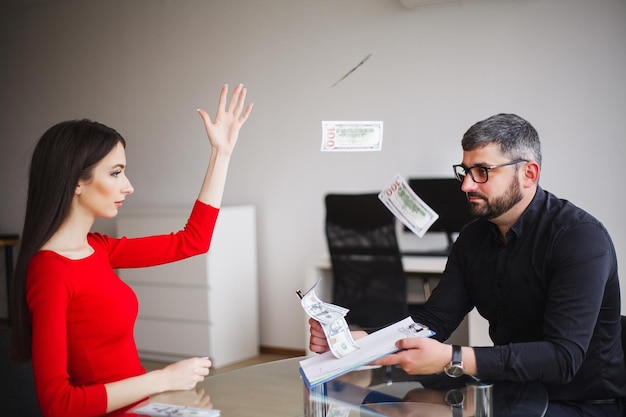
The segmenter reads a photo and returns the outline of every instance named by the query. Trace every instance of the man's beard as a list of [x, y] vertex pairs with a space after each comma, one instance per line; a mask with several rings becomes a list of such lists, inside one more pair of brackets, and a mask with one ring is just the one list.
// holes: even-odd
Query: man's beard
[[475, 192], [469, 192], [467, 197], [472, 197], [481, 198], [484, 202], [483, 204], [473, 203], [469, 205], [472, 216], [488, 220], [496, 218], [502, 215], [516, 205], [523, 197], [520, 188], [519, 182], [516, 177], [514, 177], [508, 190], [502, 195], [493, 199], [490, 201], [485, 195]]

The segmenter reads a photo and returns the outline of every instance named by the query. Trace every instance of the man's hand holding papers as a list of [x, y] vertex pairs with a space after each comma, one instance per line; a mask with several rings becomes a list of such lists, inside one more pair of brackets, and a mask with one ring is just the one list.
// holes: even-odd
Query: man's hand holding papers
[[332, 379], [349, 372], [361, 366], [369, 364], [386, 355], [398, 351], [396, 344], [399, 339], [430, 337], [435, 334], [431, 330], [424, 326], [413, 322], [412, 318], [408, 317], [403, 320], [361, 338], [356, 342], [359, 348], [351, 353], [340, 358], [336, 358], [330, 351], [304, 360], [300, 362], [301, 372], [307, 386], [314, 386]]
[[298, 293], [301, 297], [301, 304], [307, 314], [313, 319], [320, 323], [331, 351], [336, 357], [340, 358], [358, 349], [358, 347], [353, 339], [346, 321], [345, 316], [349, 310], [345, 308], [332, 304], [326, 303], [319, 299], [315, 293], [315, 288], [319, 280], [306, 293], [302, 294]]
[[322, 302], [315, 294], [317, 283], [304, 294], [297, 292], [300, 297], [303, 308], [312, 319], [312, 335], [314, 329], [322, 328], [329, 350], [317, 356], [301, 361], [301, 372], [306, 384], [310, 387], [327, 381], [369, 363], [398, 350], [396, 343], [399, 339], [430, 337], [435, 333], [425, 326], [415, 323], [410, 317], [368, 335], [358, 339], [358, 344], [354, 339], [344, 318], [348, 310], [342, 307]]

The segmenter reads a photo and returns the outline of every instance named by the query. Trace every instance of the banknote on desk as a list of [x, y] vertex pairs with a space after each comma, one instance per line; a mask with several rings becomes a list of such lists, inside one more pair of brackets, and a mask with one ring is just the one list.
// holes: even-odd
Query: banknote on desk
[[220, 410], [202, 408], [198, 408], [178, 405], [159, 403], [150, 403], [133, 411], [135, 413], [155, 417], [220, 417]]
[[433, 331], [422, 325], [414, 322], [410, 316], [400, 321], [370, 334], [356, 341], [359, 348], [347, 355], [340, 358], [335, 357], [330, 351], [300, 361], [300, 372], [307, 387], [313, 387], [368, 364], [382, 357], [399, 350], [395, 345], [396, 341], [403, 338], [418, 337], [430, 337], [434, 335]]

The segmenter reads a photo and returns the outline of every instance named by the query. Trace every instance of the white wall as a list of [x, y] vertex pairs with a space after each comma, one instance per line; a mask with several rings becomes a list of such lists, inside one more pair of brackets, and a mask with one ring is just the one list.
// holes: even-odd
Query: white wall
[[[303, 315], [294, 291], [303, 285], [305, 261], [310, 254], [326, 252], [323, 230], [323, 195], [329, 191], [378, 191], [398, 172], [406, 176], [451, 176], [451, 165], [461, 160], [460, 137], [471, 124], [498, 112], [515, 112], [533, 123], [542, 137], [544, 154], [543, 187], [586, 208], [606, 224], [613, 236], [621, 265], [626, 265], [623, 175], [626, 151], [625, 129], [626, 101], [626, 0], [467, 0], [409, 10], [395, 0], [228, 0], [92, 0], [36, 1], [31, 5], [0, 8], [0, 233], [20, 232], [25, 201], [28, 159], [35, 141], [49, 125], [70, 118], [89, 117], [113, 126], [127, 138], [128, 173], [136, 190], [125, 206], [134, 209], [190, 207], [199, 188], [209, 151], [196, 107], [214, 110], [220, 85], [244, 82], [256, 107], [242, 134], [231, 168], [224, 204], [255, 204], [258, 216], [261, 345], [300, 349], [304, 338]], [[321, 120], [382, 120], [386, 123], [383, 150], [378, 153], [320, 154]], [[334, 88], [330, 86], [369, 53], [375, 54], [360, 68]], [[101, 231], [113, 230], [109, 220], [98, 224]]]

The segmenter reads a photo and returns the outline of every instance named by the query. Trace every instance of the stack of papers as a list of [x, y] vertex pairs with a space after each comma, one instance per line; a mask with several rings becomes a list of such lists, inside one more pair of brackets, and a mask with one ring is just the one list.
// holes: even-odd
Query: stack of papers
[[410, 316], [403, 320], [384, 328], [356, 341], [359, 349], [338, 359], [329, 351], [319, 355], [300, 361], [300, 370], [306, 385], [310, 388], [352, 371], [359, 367], [370, 363], [384, 356], [399, 350], [395, 345], [396, 341], [409, 337], [431, 337], [435, 333], [423, 325], [414, 322]]

